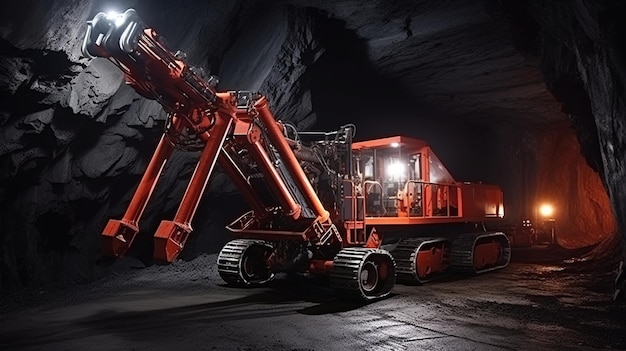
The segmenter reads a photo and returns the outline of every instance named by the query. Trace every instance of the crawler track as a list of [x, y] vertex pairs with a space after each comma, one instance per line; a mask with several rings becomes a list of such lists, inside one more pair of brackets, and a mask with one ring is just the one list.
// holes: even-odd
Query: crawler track
[[409, 238], [401, 241], [398, 245], [391, 253], [396, 261], [397, 281], [406, 284], [422, 284], [436, 279], [442, 276], [450, 265], [449, 258], [450, 240], [443, 238]]
[[511, 254], [510, 242], [505, 234], [500, 232], [481, 232], [462, 234], [452, 241], [452, 247], [450, 255], [452, 268], [456, 271], [465, 273], [478, 274], [503, 268], [507, 266], [510, 260]]
[[356, 247], [341, 250], [334, 259], [333, 269], [330, 275], [331, 285], [339, 297], [343, 298], [361, 300], [370, 300], [379, 299], [389, 295], [395, 283], [395, 263], [393, 258], [389, 252], [381, 249], [363, 248]]
[[267, 282], [273, 279], [274, 275], [267, 266], [266, 259], [273, 249], [271, 245], [263, 240], [241, 239], [237, 239], [230, 242], [222, 248], [217, 261], [219, 274], [223, 280], [229, 284], [239, 286], [259, 285]]

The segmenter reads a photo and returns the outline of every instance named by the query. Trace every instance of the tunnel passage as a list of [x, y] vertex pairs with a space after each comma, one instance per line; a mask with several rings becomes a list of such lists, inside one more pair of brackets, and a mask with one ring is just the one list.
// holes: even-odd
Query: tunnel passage
[[560, 127], [545, 131], [540, 144], [542, 149], [539, 154], [536, 201], [537, 207], [541, 204], [552, 204], [555, 209], [553, 214], [544, 219], [535, 209], [538, 220], [554, 219], [556, 242], [566, 248], [577, 248], [596, 244], [609, 237], [616, 234], [617, 228], [615, 219], [606, 190], [601, 181], [598, 173], [592, 170], [580, 153], [580, 147], [573, 131], [569, 128]]
[[[346, 27], [344, 22], [323, 17], [323, 13], [317, 13], [318, 40], [325, 46], [325, 52], [313, 66], [309, 76], [314, 108], [319, 119], [313, 129], [330, 130], [342, 124], [354, 122], [357, 126], [357, 139], [390, 135], [400, 132], [428, 140], [441, 150], [442, 158], [459, 179], [499, 184], [504, 187], [508, 223], [518, 226], [526, 219], [531, 220], [538, 230], [548, 231], [550, 226], [555, 226], [555, 243], [569, 249], [593, 246], [617, 234], [616, 222], [606, 190], [603, 185], [596, 165], [588, 166], [589, 157], [584, 158], [575, 132], [566, 120], [526, 131], [508, 131], [499, 129], [500, 125], [490, 122], [488, 116], [481, 116], [484, 124], [461, 124], [453, 115], [448, 115], [419, 100], [402, 81], [381, 75], [368, 57], [368, 42]], [[572, 112], [572, 104], [578, 106], [575, 112], [590, 111], [589, 100], [581, 98], [581, 87], [577, 85], [567, 91], [563, 86], [559, 91], [559, 98], [567, 101], [567, 110]], [[539, 206], [547, 203], [556, 208], [552, 218], [544, 218], [539, 212]], [[510, 158], [523, 158], [530, 160], [523, 166]], [[525, 134], [527, 139], [512, 137], [506, 133]], [[526, 183], [523, 187], [509, 182]], [[496, 150], [506, 150], [499, 154]]]
[[[515, 225], [533, 214], [539, 201], [554, 201], [556, 209], [557, 243], [572, 248], [596, 244], [617, 230], [606, 191], [596, 174], [585, 167], [569, 127], [558, 125], [555, 129], [526, 131], [524, 122], [550, 119], [566, 121], [568, 117], [552, 105], [560, 105], [547, 97], [543, 79], [528, 84], [521, 78], [541, 76], [538, 57], [519, 55], [506, 40], [509, 28], [497, 12], [485, 12], [482, 2], [432, 3], [421, 6], [389, 6], [382, 21], [375, 5], [355, 2], [345, 6], [355, 12], [342, 12], [333, 1], [312, 6], [310, 2], [288, 1], [278, 4], [270, 19], [282, 19], [281, 26], [273, 26], [271, 21], [247, 21], [257, 8], [237, 2], [215, 9], [203, 2], [180, 7], [163, 2], [145, 9], [147, 18], [177, 18], [170, 23], [149, 23], [157, 28], [164, 26], [174, 43], [183, 42], [199, 62], [217, 61], [221, 69], [226, 65], [243, 66], [259, 53], [237, 44], [239, 33], [261, 33], [255, 28], [244, 28], [251, 23], [267, 26], [262, 34], [286, 41], [276, 43], [277, 50], [266, 55], [267, 76], [254, 77], [277, 98], [272, 101], [278, 111], [302, 112], [300, 98], [310, 89], [313, 109], [318, 119], [317, 129], [332, 129], [343, 123], [356, 123], [358, 136], [365, 138], [406, 132], [429, 141], [458, 179], [504, 184], [507, 220]], [[11, 12], [11, 21], [25, 24], [2, 32], [2, 96], [21, 105], [3, 104], [0, 127], [8, 143], [0, 155], [4, 169], [17, 168], [14, 180], [28, 175], [35, 183], [0, 192], [1, 204], [18, 209], [32, 206], [41, 208], [70, 200], [51, 191], [50, 183], [62, 183], [67, 192], [81, 197], [86, 181], [83, 167], [98, 165], [97, 154], [116, 149], [123, 155], [110, 174], [103, 172], [88, 173], [99, 185], [97, 190], [103, 194], [123, 181], [126, 190], [140, 175], [153, 148], [142, 144], [155, 137], [155, 122], [163, 119], [154, 107], [122, 87], [117, 91], [106, 76], [115, 70], [99, 71], [100, 63], [79, 58], [74, 43], [79, 42], [85, 20], [102, 2], [92, 1], [89, 6], [73, 7], [62, 1], [36, 10], [36, 17], [20, 18], [26, 11]], [[27, 261], [30, 270], [41, 269], [40, 253], [29, 244], [15, 248], [12, 238], [41, 220], [29, 217], [27, 213], [46, 213], [42, 209], [26, 213], [25, 223], [3, 228], [2, 245], [16, 260]], [[91, 214], [81, 214], [79, 221], [85, 222], [85, 237], [97, 236], [105, 219], [123, 212], [123, 196], [94, 199], [86, 195], [93, 206]], [[393, 68], [367, 58], [381, 48], [371, 46], [371, 41], [400, 38], [390, 46], [394, 49]], [[21, 127], [33, 119], [31, 107], [55, 110], [53, 120], [41, 122], [52, 126], [42, 134]], [[424, 98], [424, 85], [403, 81], [395, 69], [406, 69], [406, 75], [412, 74], [431, 86], [453, 94], [430, 95], [430, 100]], [[53, 159], [27, 174], [17, 166], [37, 160], [42, 150]], [[92, 265], [96, 263], [97, 240], [89, 240], [79, 249]], [[494, 115], [470, 114], [459, 116], [441, 111], [445, 107], [481, 111], [492, 108]], [[195, 228], [197, 234], [209, 238], [216, 222], [203, 218]], [[31, 66], [49, 57], [62, 68], [41, 73]], [[527, 167], [512, 167], [520, 155], [512, 151], [514, 144], [530, 161]], [[38, 192], [47, 201], [31, 204], [23, 199], [28, 192]], [[175, 208], [176, 196], [163, 196], [158, 208]], [[169, 178], [170, 189], [184, 191], [184, 179]], [[72, 131], [58, 125], [60, 114], [72, 120]], [[293, 52], [323, 52], [322, 56], [310, 55], [300, 62]], [[531, 180], [523, 191], [511, 184], [522, 178]], [[234, 73], [233, 80], [246, 82], [252, 78]], [[525, 83], [516, 85], [491, 85], [505, 80]], [[528, 139], [510, 138], [511, 134], [528, 132]], [[211, 23], [204, 22], [204, 12], [212, 14]], [[6, 255], [2, 265], [15, 265]], [[78, 156], [91, 154], [89, 164]], [[551, 50], [553, 42], [544, 41], [543, 46]], [[64, 246], [67, 240], [57, 240], [54, 245]], [[499, 105], [484, 105], [490, 101], [505, 102]], [[477, 16], [460, 15], [459, 9]], [[3, 213], [2, 224], [11, 222]], [[280, 28], [281, 32], [272, 34], [272, 28]], [[285, 114], [285, 119], [302, 117]], [[320, 8], [314, 11], [302, 4]], [[212, 205], [205, 201], [203, 211]], [[479, 22], [461, 21], [465, 17]], [[581, 122], [573, 119], [575, 129]]]

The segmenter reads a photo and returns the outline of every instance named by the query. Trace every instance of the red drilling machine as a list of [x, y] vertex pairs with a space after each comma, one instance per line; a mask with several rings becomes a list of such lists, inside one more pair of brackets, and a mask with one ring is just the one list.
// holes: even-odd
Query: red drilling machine
[[388, 296], [396, 282], [424, 283], [451, 271], [480, 273], [505, 267], [510, 259], [510, 245], [505, 233], [484, 231], [485, 222], [503, 218], [503, 194], [497, 186], [455, 181], [425, 141], [398, 136], [353, 143], [356, 126], [348, 124], [331, 133], [298, 132], [291, 124], [275, 120], [265, 96], [254, 91], [216, 91], [217, 79], [188, 64], [183, 53], [170, 51], [154, 29], [147, 27], [132, 8], [122, 14], [110, 15], [99, 13], [89, 22], [82, 49], [85, 57], [106, 57], [124, 72], [126, 81], [142, 96], [159, 101], [167, 113], [166, 129], [123, 218], [109, 221], [102, 234], [105, 255], [116, 257], [124, 255], [139, 232], [138, 222], [167, 160], [176, 149], [199, 153], [197, 165], [173, 220], [163, 220], [154, 235], [154, 258], [173, 262], [183, 249], [192, 229], [191, 223], [202, 195], [217, 161], [252, 208], [227, 226], [236, 239], [225, 245], [219, 254], [217, 263], [220, 276], [229, 284], [242, 286], [263, 284], [271, 280], [277, 272], [301, 272], [329, 275], [331, 285], [339, 296], [367, 300]]

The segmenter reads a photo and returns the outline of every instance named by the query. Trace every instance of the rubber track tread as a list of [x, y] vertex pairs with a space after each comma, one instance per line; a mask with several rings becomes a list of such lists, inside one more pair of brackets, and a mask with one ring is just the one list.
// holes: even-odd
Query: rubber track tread
[[418, 250], [424, 243], [427, 243], [439, 241], [450, 241], [445, 238], [427, 238], [411, 238], [403, 239], [391, 253], [396, 263], [396, 278], [397, 282], [408, 284], [421, 284], [434, 280], [432, 279], [421, 279], [419, 278], [414, 264]]
[[359, 285], [359, 269], [365, 257], [372, 253], [389, 255], [393, 264], [393, 258], [386, 250], [370, 248], [355, 247], [342, 249], [335, 257], [333, 265], [333, 269], [330, 275], [330, 280], [331, 286], [340, 298], [356, 300], [363, 300], [365, 297], [361, 291]]
[[246, 285], [246, 282], [242, 279], [240, 271], [239, 272], [241, 258], [245, 251], [251, 246], [257, 244], [264, 245], [267, 243], [263, 240], [245, 239], [236, 239], [226, 244], [219, 253], [217, 264], [218, 262], [218, 272], [221, 277], [226, 283], [236, 285]]
[[[503, 268], [507, 266], [510, 260], [511, 250], [509, 241], [505, 234], [498, 232], [493, 233], [481, 232], [476, 233], [468, 233], [460, 235], [455, 239], [453, 240], [450, 255], [452, 268], [457, 272], [475, 274], [479, 274]], [[478, 240], [487, 237], [499, 237], [504, 242], [502, 256], [497, 264], [480, 270], [475, 270], [473, 259], [473, 252], [475, 245]]]

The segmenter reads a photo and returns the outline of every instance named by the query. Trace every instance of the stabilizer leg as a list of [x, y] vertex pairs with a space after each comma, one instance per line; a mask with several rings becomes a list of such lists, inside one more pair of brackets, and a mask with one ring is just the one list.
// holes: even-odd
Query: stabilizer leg
[[103, 248], [104, 255], [112, 257], [119, 257], [124, 255], [130, 247], [136, 236], [139, 231], [138, 222], [153, 191], [163, 167], [173, 151], [172, 147], [163, 135], [151, 160], [122, 220], [109, 220], [102, 234]]
[[154, 258], [162, 261], [173, 262], [181, 252], [192, 229], [190, 224], [218, 157], [218, 153], [222, 146], [232, 123], [232, 119], [222, 118], [217, 118], [216, 123], [212, 129], [210, 135], [205, 135], [206, 143], [189, 184], [173, 221], [169, 221], [165, 220], [161, 222], [154, 236]]

